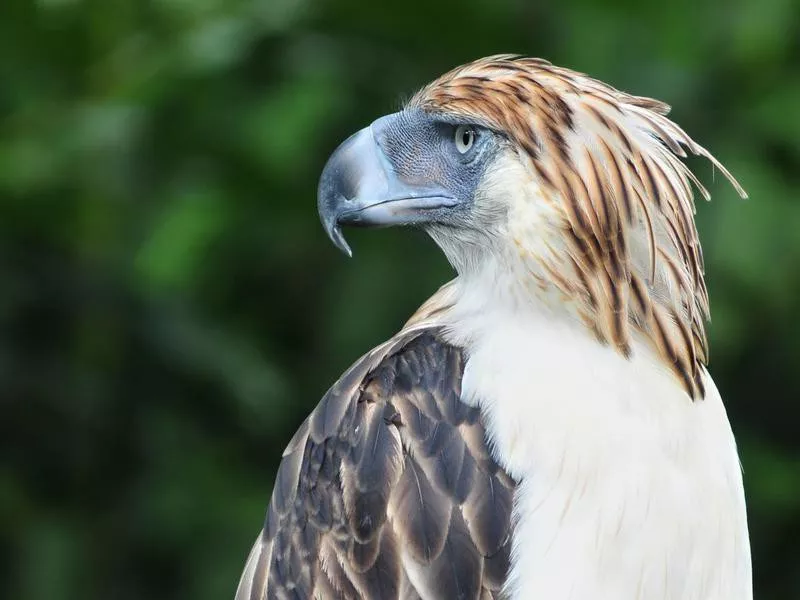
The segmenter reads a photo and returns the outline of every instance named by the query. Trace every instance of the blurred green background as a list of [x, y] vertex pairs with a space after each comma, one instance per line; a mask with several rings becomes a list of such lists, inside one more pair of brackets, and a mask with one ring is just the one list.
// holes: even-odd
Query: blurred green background
[[698, 207], [712, 302], [711, 365], [740, 443], [749, 503], [757, 600], [800, 599], [800, 4], [795, 0], [635, 2], [485, 0], [377, 2], [365, 0], [1, 0], [0, 16], [0, 597], [32, 600], [161, 598], [203, 600], [231, 598], [244, 560], [262, 520], [278, 458], [295, 428], [334, 379], [360, 354], [391, 335], [431, 292], [451, 274], [432, 242], [414, 231], [350, 232], [355, 259], [337, 254], [318, 225], [315, 203], [317, 177], [328, 154], [348, 134], [397, 107], [419, 86], [456, 64], [499, 51], [536, 55], [591, 74], [626, 90], [672, 103], [674, 118], [729, 166], [752, 196], [744, 202], [704, 163], [693, 163], [716, 197]]

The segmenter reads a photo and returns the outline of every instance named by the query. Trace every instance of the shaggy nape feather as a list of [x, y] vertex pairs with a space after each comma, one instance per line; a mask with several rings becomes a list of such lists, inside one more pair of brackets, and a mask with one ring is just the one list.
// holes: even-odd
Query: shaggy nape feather
[[[599, 342], [611, 344], [626, 357], [630, 353], [632, 331], [642, 336], [676, 375], [692, 398], [704, 397], [700, 366], [707, 363], [708, 349], [704, 327], [709, 311], [702, 253], [694, 220], [693, 184], [707, 200], [709, 193], [681, 159], [689, 153], [707, 158], [731, 183], [743, 198], [746, 193], [722, 164], [666, 116], [670, 107], [659, 101], [627, 94], [582, 74], [536, 59], [502, 55], [486, 58], [451, 71], [422, 89], [410, 100], [408, 107], [468, 119], [497, 131], [509, 139], [540, 189], [535, 198], [546, 201], [555, 216], [553, 243], [542, 252], [541, 243], [531, 254], [538, 264], [535, 275], [541, 287], [555, 288], [568, 299]], [[525, 250], [526, 239], [514, 241]]]

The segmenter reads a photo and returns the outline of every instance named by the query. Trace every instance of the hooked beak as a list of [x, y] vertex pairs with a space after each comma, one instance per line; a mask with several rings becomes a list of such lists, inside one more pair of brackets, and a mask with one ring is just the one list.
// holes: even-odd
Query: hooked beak
[[337, 148], [329, 159], [322, 173], [318, 189], [318, 210], [324, 229], [334, 244], [348, 256], [352, 256], [352, 252], [341, 231], [341, 225], [372, 227], [418, 224], [431, 221], [439, 210], [455, 206], [459, 202], [440, 187], [408, 184], [400, 179], [376, 138], [376, 128], [379, 133], [386, 119], [390, 119], [391, 115], [379, 120], [350, 137]]

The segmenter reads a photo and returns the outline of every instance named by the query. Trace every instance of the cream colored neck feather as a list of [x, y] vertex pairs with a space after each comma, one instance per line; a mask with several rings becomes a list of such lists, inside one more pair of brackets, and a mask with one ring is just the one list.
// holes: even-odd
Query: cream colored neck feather
[[[478, 226], [466, 231], [435, 230], [431, 232], [464, 281], [477, 281], [492, 288], [484, 301], [530, 306], [559, 318], [581, 323], [596, 342], [613, 348], [624, 357], [630, 356], [635, 338], [644, 342], [673, 373], [680, 386], [695, 400], [705, 395], [701, 371], [708, 357], [703, 322], [709, 312], [701, 269], [695, 273], [669, 230], [669, 218], [655, 211], [647, 220], [635, 219], [629, 224], [617, 223], [617, 239], [613, 244], [577, 234], [565, 208], [571, 201], [561, 193], [541, 184], [529, 161], [510, 147], [498, 156], [477, 193], [473, 210]], [[699, 253], [698, 243], [693, 251]]]

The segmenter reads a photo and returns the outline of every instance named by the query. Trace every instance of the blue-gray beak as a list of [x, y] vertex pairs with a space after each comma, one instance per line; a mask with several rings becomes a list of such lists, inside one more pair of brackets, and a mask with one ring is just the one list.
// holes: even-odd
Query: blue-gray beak
[[439, 210], [457, 205], [458, 201], [439, 187], [405, 183], [398, 176], [391, 162], [378, 141], [385, 128], [385, 124], [391, 115], [379, 120], [350, 137], [335, 150], [323, 170], [318, 187], [318, 211], [325, 230], [335, 245], [350, 257], [352, 253], [341, 232], [341, 225], [368, 226], [375, 227], [418, 224], [430, 221], [432, 214]]

